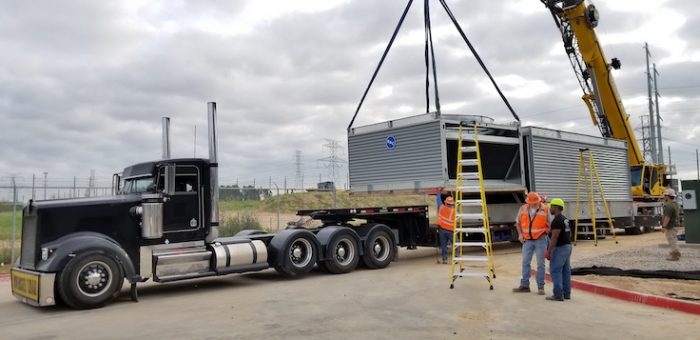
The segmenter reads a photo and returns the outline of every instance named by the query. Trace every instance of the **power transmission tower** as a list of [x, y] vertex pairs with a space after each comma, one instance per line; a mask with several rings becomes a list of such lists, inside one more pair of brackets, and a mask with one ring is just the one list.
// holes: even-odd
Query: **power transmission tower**
[[649, 125], [649, 116], [640, 116], [641, 124], [642, 140], [641, 138], [643, 148], [643, 152], [645, 159], [652, 159], [652, 154], [653, 154], [651, 145], [652, 139], [650, 135], [650, 131], [651, 129]]
[[338, 155], [339, 151], [342, 147], [339, 141], [331, 139], [325, 139], [326, 143], [321, 147], [328, 152], [328, 156], [320, 159], [318, 159], [322, 162], [326, 163], [326, 167], [328, 170], [328, 176], [329, 180], [335, 183], [337, 180], [337, 175], [338, 171], [343, 165], [346, 161]]

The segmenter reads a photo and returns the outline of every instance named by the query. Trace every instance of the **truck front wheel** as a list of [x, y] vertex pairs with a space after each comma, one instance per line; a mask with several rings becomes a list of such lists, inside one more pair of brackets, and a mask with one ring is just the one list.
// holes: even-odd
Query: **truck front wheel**
[[59, 296], [68, 306], [78, 309], [83, 309], [99, 307], [103, 306], [123, 284], [124, 276], [120, 266], [111, 258], [102, 254], [91, 253], [79, 255], [70, 261], [59, 275], [57, 283]]

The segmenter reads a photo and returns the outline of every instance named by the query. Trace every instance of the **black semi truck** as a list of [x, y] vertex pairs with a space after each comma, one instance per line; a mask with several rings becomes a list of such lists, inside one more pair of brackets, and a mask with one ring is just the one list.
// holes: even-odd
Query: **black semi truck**
[[[112, 180], [116, 190], [108, 197], [31, 201], [23, 208], [21, 255], [11, 270], [12, 294], [23, 302], [36, 306], [50, 306], [60, 301], [73, 308], [80, 309], [100, 307], [120, 294], [125, 278], [131, 286], [131, 298], [137, 302], [137, 284], [152, 279], [155, 283], [264, 270], [271, 267], [286, 276], [298, 276], [309, 272], [315, 265], [331, 273], [346, 273], [352, 271], [361, 260], [368, 268], [385, 268], [396, 257], [398, 247], [435, 246], [435, 231], [428, 223], [428, 206], [380, 207], [299, 211], [298, 215], [307, 216], [322, 221], [321, 227], [312, 229], [294, 228], [271, 234], [256, 230], [245, 230], [232, 237], [218, 237], [219, 220], [216, 121], [216, 104], [211, 101], [208, 105], [209, 137], [209, 159], [167, 159], [137, 164], [126, 168]], [[164, 150], [169, 150], [165, 132]]]

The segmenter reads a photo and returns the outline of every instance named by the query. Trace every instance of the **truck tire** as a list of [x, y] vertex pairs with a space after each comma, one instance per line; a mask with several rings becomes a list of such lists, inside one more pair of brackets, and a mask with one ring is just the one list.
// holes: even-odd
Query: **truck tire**
[[276, 237], [280, 235], [281, 239], [271, 241], [270, 250], [274, 254], [273, 265], [276, 271], [283, 275], [291, 277], [298, 276], [305, 274], [312, 270], [318, 259], [318, 249], [317, 242], [314, 235], [310, 232], [306, 230], [294, 230], [290, 229], [286, 234], [280, 233]]
[[360, 259], [360, 251], [358, 243], [352, 231], [342, 229], [338, 229], [331, 237], [326, 248], [328, 259], [320, 263], [328, 272], [336, 274], [347, 273], [355, 269]]
[[115, 295], [122, 286], [124, 279], [124, 275], [121, 268], [115, 260], [103, 254], [97, 253], [88, 253], [79, 255], [70, 261], [60, 273], [57, 282], [58, 293], [62, 301], [67, 305], [76, 309], [85, 309], [101, 307]]
[[396, 246], [393, 238], [389, 231], [385, 228], [376, 228], [370, 232], [365, 241], [364, 246], [364, 253], [362, 257], [362, 261], [367, 268], [374, 269], [386, 268], [394, 258], [396, 254]]

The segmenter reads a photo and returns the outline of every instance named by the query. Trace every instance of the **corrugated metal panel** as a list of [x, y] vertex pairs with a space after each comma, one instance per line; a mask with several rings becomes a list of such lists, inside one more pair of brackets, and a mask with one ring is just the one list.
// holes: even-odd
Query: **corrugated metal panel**
[[[595, 144], [584, 143], [580, 141], [561, 138], [551, 138], [530, 135], [526, 137], [530, 139], [532, 165], [530, 164], [532, 182], [531, 189], [551, 197], [558, 197], [570, 202], [575, 202], [577, 193], [579, 162], [579, 148], [589, 148], [592, 152], [607, 201], [631, 201], [630, 182], [630, 174], [626, 149], [618, 144], [606, 145], [612, 143], [604, 143], [605, 139], [600, 138], [601, 143]], [[599, 197], [597, 187], [595, 197]]]
[[[358, 135], [349, 135], [348, 140], [349, 170], [350, 178], [350, 189], [355, 192], [362, 191], [407, 189], [407, 185], [420, 187], [420, 181], [444, 181], [443, 156], [444, 155], [440, 121], [436, 120], [427, 123], [382, 130]], [[389, 134], [396, 139], [395, 147], [391, 149], [387, 147], [386, 141]]]

